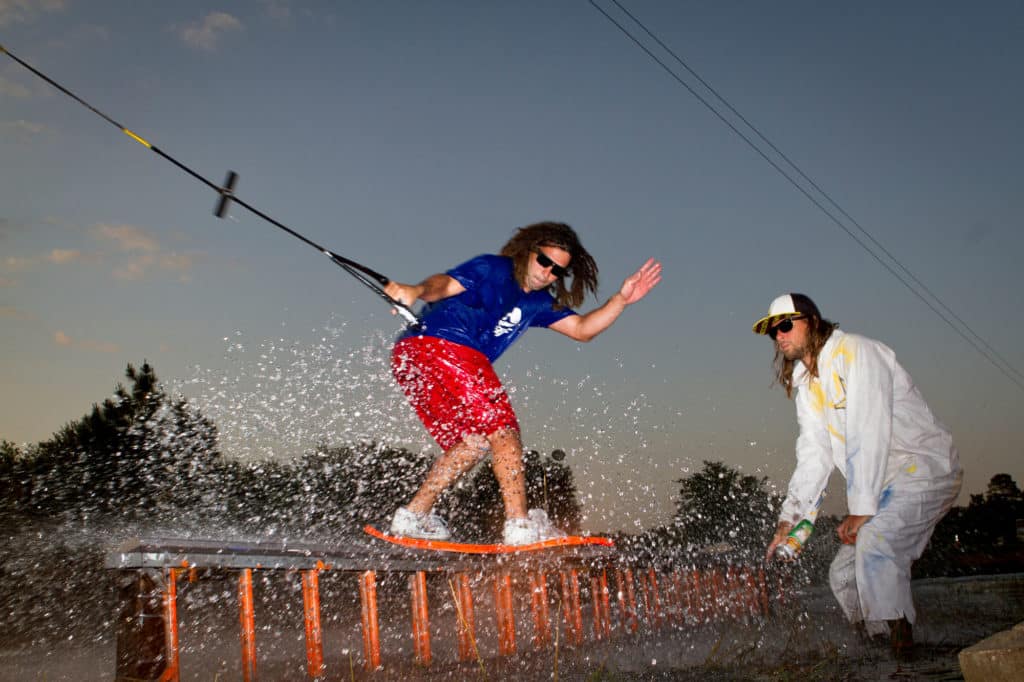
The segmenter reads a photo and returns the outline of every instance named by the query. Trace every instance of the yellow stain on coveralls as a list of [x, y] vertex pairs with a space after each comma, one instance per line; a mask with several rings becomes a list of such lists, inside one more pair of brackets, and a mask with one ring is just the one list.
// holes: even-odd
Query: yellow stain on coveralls
[[831, 403], [830, 406], [833, 409], [846, 409], [847, 399], [844, 379], [837, 372], [833, 372], [832, 377], [835, 395], [837, 396], [837, 400]]
[[826, 398], [824, 390], [821, 385], [821, 382], [817, 379], [811, 379], [808, 386], [810, 397], [810, 406], [814, 411], [819, 413], [823, 412], [826, 402]]
[[828, 426], [828, 430], [830, 434], [841, 442], [845, 443], [845, 436], [837, 431], [834, 426], [830, 423]]
[[855, 358], [855, 349], [848, 345], [849, 338], [842, 339], [833, 352], [832, 357], [833, 363], [837, 358], [841, 357], [845, 360], [847, 367], [851, 366]]
[[[829, 405], [833, 409], [846, 409], [847, 401], [845, 381], [838, 371], [834, 370], [832, 372], [833, 389], [836, 400]], [[847, 369], [852, 365], [855, 358], [855, 349], [847, 345], [848, 339], [843, 338], [834, 350], [830, 360], [832, 366], [834, 367], [838, 359], [842, 359]]]

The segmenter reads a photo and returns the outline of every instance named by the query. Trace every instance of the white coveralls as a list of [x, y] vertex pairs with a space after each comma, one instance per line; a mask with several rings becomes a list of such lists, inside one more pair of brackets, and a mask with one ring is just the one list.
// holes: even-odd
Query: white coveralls
[[810, 378], [802, 361], [793, 367], [799, 432], [796, 447], [797, 462], [780, 515], [780, 521], [798, 522], [804, 518], [815, 519], [819, 502], [834, 466], [845, 476], [849, 515], [872, 516], [859, 530], [855, 545], [842, 545], [830, 567], [830, 583], [834, 594], [850, 622], [866, 621], [869, 633], [888, 632], [884, 621], [906, 617], [912, 624], [916, 617], [910, 587], [910, 564], [921, 555], [938, 521], [950, 509], [961, 487], [961, 467], [950, 433], [933, 415], [907, 372], [896, 361], [892, 350], [880, 342], [835, 329], [818, 357], [818, 378]]

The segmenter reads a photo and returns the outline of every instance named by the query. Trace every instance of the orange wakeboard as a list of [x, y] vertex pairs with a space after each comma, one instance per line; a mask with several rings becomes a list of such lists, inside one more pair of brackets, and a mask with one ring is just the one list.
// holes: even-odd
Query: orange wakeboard
[[586, 546], [599, 546], [613, 548], [615, 543], [609, 538], [594, 536], [570, 536], [555, 538], [525, 545], [485, 544], [466, 543], [415, 538], [387, 534], [368, 524], [363, 530], [368, 534], [381, 540], [400, 546], [408, 548], [467, 554], [502, 554], [549, 549], [559, 547]]

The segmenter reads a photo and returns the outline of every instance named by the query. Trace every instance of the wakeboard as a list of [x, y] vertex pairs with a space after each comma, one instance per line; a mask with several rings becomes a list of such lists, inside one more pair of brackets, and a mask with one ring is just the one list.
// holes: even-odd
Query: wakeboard
[[608, 538], [597, 536], [570, 536], [554, 538], [534, 543], [523, 545], [483, 544], [421, 539], [387, 534], [368, 524], [363, 530], [368, 534], [383, 541], [399, 546], [415, 549], [466, 554], [505, 554], [535, 551], [561, 547], [594, 546], [614, 548], [614, 541]]

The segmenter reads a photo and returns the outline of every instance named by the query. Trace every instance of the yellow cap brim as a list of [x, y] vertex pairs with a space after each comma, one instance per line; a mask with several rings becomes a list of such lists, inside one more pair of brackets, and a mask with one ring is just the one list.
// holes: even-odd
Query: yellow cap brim
[[783, 319], [801, 316], [799, 313], [784, 313], [782, 314], [770, 315], [762, 318], [753, 325], [752, 330], [755, 334], [766, 335], [771, 327], [776, 323]]

